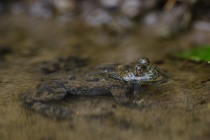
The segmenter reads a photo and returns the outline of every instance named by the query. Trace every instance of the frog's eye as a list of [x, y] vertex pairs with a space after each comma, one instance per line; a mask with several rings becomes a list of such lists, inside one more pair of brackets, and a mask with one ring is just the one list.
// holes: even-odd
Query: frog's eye
[[146, 66], [142, 65], [137, 65], [136, 67], [135, 65], [134, 71], [134, 75], [137, 76], [141, 76], [144, 72], [146, 70]]
[[136, 66], [136, 70], [140, 72], [143, 72], [144, 71], [146, 67], [144, 66]]
[[148, 58], [144, 57], [143, 57], [139, 59], [139, 63], [142, 64], [146, 64], [150, 63]]

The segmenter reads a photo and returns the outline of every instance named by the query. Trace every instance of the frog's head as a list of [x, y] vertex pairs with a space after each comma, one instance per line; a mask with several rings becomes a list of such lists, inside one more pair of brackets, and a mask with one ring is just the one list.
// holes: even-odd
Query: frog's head
[[141, 58], [140, 58], [138, 62], [137, 62], [133, 65], [130, 67], [129, 71], [128, 71], [125, 73], [124, 74], [121, 78], [126, 81], [130, 82], [135, 83], [145, 84], [154, 82], [159, 76], [160, 78], [160, 72], [159, 68], [151, 64], [150, 63], [148, 59], [149, 58], [143, 57]]

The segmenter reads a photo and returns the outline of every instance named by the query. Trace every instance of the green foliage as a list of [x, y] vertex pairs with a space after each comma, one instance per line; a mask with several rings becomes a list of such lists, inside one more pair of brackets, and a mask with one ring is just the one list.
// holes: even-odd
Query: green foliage
[[178, 56], [178, 57], [191, 60], [196, 61], [201, 61], [210, 62], [210, 45], [206, 46], [199, 46], [190, 50], [183, 52], [179, 53]]

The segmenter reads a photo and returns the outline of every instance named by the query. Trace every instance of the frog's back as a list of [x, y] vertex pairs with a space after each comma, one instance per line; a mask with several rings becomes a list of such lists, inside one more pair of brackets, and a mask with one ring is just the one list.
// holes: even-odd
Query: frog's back
[[64, 85], [69, 93], [71, 94], [80, 95], [95, 95], [108, 94], [110, 93], [110, 89], [115, 86], [119, 86], [120, 83], [117, 80], [110, 78], [107, 76], [97, 71], [97, 72], [85, 74], [75, 74], [67, 77], [69, 78], [63, 81], [67, 81], [64, 84]]

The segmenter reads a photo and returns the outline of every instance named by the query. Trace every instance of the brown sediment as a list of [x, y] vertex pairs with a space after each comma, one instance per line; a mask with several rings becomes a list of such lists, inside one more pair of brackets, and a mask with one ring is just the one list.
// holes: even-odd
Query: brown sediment
[[[10, 47], [12, 53], [4, 53], [4, 63], [0, 59], [0, 63], [5, 64], [8, 66], [1, 65], [0, 72], [0, 139], [8, 140], [13, 139], [19, 140], [38, 139], [111, 139], [137, 139], [200, 139], [209, 138], [210, 114], [209, 104], [210, 100], [210, 86], [208, 80], [210, 66], [191, 62], [187, 65], [181, 60], [171, 58], [167, 57], [167, 54], [178, 51], [176, 44], [180, 44], [184, 48], [191, 43], [193, 32], [177, 37], [172, 40], [162, 41], [158, 41], [143, 34], [135, 32], [128, 37], [123, 36], [110, 37], [101, 29], [94, 29], [84, 26], [82, 33], [80, 29], [74, 28], [79, 26], [73, 24], [70, 26], [61, 25], [57, 23], [30, 19], [23, 17], [5, 17], [0, 23], [0, 29], [2, 29], [0, 36], [0, 43]], [[103, 96], [72, 96], [52, 104], [62, 105], [74, 112], [73, 119], [58, 121], [47, 118], [23, 108], [20, 104], [19, 97], [28, 89], [36, 88], [35, 87], [46, 73], [40, 72], [38, 66], [44, 62], [52, 62], [57, 59], [62, 57], [66, 60], [70, 56], [78, 56], [78, 58], [90, 58], [91, 62], [86, 63], [91, 66], [96, 66], [105, 63], [129, 63], [143, 56], [149, 57], [151, 63], [156, 62], [159, 67], [167, 73], [169, 78], [168, 82], [158, 85], [151, 85], [142, 89], [142, 93], [136, 96], [141, 100], [139, 109], [125, 107], [115, 102], [111, 95]], [[69, 78], [75, 79], [73, 76]], [[80, 32], [76, 35], [75, 32]], [[97, 79], [92, 80], [97, 82]]]

